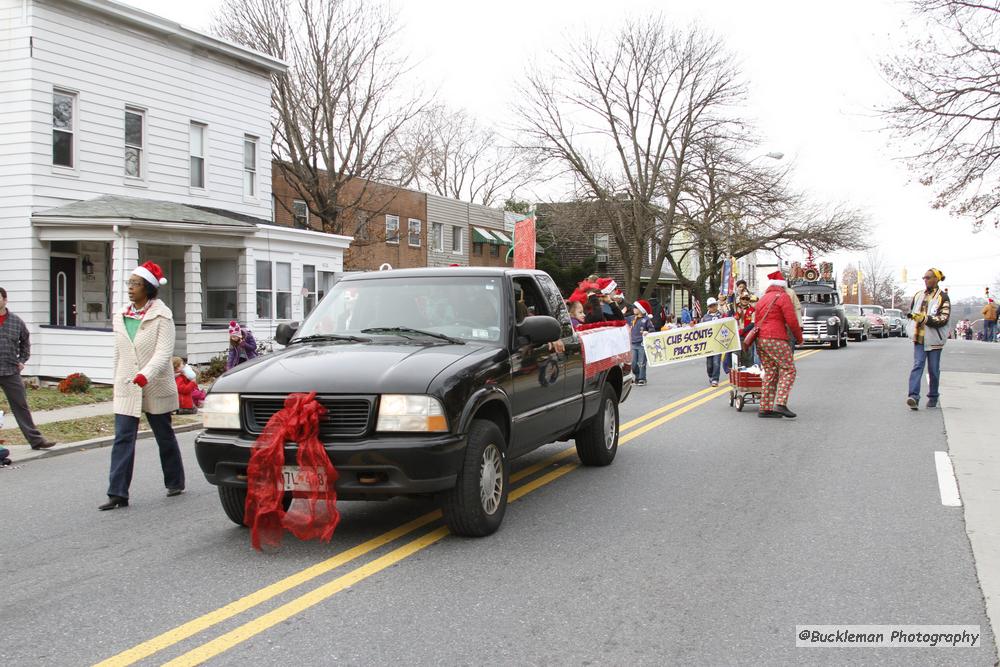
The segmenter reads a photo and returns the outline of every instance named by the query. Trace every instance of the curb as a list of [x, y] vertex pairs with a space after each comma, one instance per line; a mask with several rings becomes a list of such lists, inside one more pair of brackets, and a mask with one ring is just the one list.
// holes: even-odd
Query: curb
[[[15, 465], [37, 460], [50, 458], [74, 452], [104, 447], [112, 445], [114, 441], [114, 436], [79, 441], [47, 450], [28, 450], [29, 456], [16, 456], [17, 452], [11, 450], [11, 459]], [[183, 433], [203, 429], [203, 422], [198, 422], [178, 426], [173, 429], [175, 433]], [[152, 436], [153, 432], [147, 429], [138, 431], [137, 440], [148, 438]]]

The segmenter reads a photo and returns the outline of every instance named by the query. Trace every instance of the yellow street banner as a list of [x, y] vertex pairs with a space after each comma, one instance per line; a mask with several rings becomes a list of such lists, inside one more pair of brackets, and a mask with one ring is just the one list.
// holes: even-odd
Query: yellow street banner
[[737, 321], [732, 316], [690, 327], [683, 327], [650, 334], [644, 337], [643, 342], [648, 364], [652, 366], [660, 366], [696, 358], [740, 351], [741, 346]]

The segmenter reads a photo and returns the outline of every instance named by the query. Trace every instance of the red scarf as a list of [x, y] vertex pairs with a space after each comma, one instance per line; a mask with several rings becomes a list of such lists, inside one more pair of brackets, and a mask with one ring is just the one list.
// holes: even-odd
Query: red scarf
[[134, 303], [130, 302], [127, 308], [123, 312], [123, 316], [135, 319], [143, 319], [153, 303], [154, 300], [150, 299], [146, 303], [141, 309], [136, 309]]

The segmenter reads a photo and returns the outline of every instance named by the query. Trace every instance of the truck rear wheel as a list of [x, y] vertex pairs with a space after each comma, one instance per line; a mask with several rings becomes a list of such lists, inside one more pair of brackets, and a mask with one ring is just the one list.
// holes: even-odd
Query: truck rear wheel
[[613, 388], [605, 384], [602, 393], [600, 406], [597, 415], [588, 421], [575, 435], [577, 454], [583, 464], [589, 466], [605, 466], [611, 464], [617, 453], [619, 437], [619, 418], [617, 394]]
[[509, 481], [509, 466], [506, 454], [507, 446], [500, 428], [492, 421], [476, 418], [470, 427], [465, 457], [454, 488], [443, 494], [442, 511], [446, 525], [456, 535], [478, 537], [490, 535], [498, 529], [502, 522], [507, 505]]

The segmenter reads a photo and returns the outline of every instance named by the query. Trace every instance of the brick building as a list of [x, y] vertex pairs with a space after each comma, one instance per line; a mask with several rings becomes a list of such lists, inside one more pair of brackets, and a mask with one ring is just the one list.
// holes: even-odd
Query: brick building
[[[340, 233], [354, 237], [344, 257], [344, 271], [377, 270], [386, 263], [393, 268], [411, 268], [428, 266], [428, 195], [420, 192], [354, 178], [341, 193], [344, 208], [341, 213], [343, 224]], [[272, 170], [273, 218], [275, 223], [282, 226], [319, 231], [334, 231], [321, 229], [320, 219], [310, 212], [306, 202], [287, 180], [279, 166], [275, 164]]]

